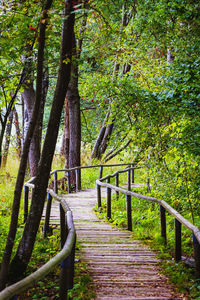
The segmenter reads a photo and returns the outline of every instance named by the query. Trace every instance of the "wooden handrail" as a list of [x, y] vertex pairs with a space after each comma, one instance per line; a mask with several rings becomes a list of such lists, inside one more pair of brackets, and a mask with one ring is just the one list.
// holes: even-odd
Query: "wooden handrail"
[[36, 271], [22, 280], [8, 287], [1, 292], [0, 293], [0, 299], [3, 300], [9, 299], [15, 295], [20, 293], [22, 292], [46, 276], [47, 274], [67, 257], [69, 256], [72, 250], [74, 244], [75, 236], [75, 228], [74, 228], [72, 212], [67, 210], [66, 214], [67, 219], [68, 235], [66, 241], [62, 250], [49, 261]]
[[[118, 198], [119, 193], [126, 194], [127, 220], [128, 230], [132, 230], [132, 222], [131, 201], [131, 197], [135, 197], [141, 199], [155, 203], [159, 203], [160, 207], [161, 231], [161, 235], [166, 243], [167, 242], [166, 233], [166, 220], [165, 211], [168, 211], [171, 215], [175, 217], [175, 257], [176, 261], [181, 260], [181, 225], [183, 225], [190, 230], [193, 234], [193, 242], [194, 254], [196, 269], [196, 274], [198, 278], [200, 275], [200, 230], [194, 225], [186, 219], [166, 202], [162, 200], [137, 193], [131, 191], [131, 184], [130, 171], [135, 168], [129, 168], [122, 171], [118, 171], [111, 175], [106, 176], [96, 181], [97, 189], [97, 198], [98, 208], [102, 207], [101, 206], [101, 187], [105, 187], [107, 190], [107, 219], [111, 218], [111, 190], [114, 190], [116, 193], [116, 197]], [[128, 191], [118, 186], [119, 184], [119, 174], [127, 171], [128, 175]], [[115, 185], [110, 184], [110, 178], [115, 177]]]
[[[18, 282], [6, 288], [0, 292], [0, 300], [9, 299], [17, 294], [18, 294], [30, 287], [43, 278], [54, 268], [64, 260], [71, 255], [74, 246], [75, 240], [75, 229], [73, 221], [73, 216], [71, 211], [69, 207], [62, 197], [58, 196], [53, 190], [48, 188], [47, 192], [61, 204], [65, 214], [65, 218], [67, 223], [67, 235], [66, 240], [61, 251], [39, 269], [30, 275]], [[34, 184], [32, 184], [35, 178], [33, 176], [26, 184], [25, 182], [25, 187], [34, 188]]]
[[103, 167], [101, 166], [105, 167], [109, 167], [122, 166], [129, 166], [135, 163], [127, 163], [125, 164], [109, 164], [111, 165], [103, 164], [95, 165], [83, 166], [79, 166], [67, 169], [67, 168], [62, 169], [58, 169], [54, 170], [49, 174], [53, 175], [56, 172], [64, 171], [63, 172], [71, 171], [79, 169], [83, 169], [94, 168]]
[[172, 215], [181, 223], [190, 230], [194, 233], [199, 243], [200, 243], [200, 230], [190, 222], [186, 219], [179, 213], [163, 200], [147, 196], [123, 189], [110, 184], [101, 182], [101, 180], [96, 180], [97, 185], [99, 185], [114, 190], [123, 194], [128, 195], [145, 200], [152, 202], [157, 203], [161, 205]]

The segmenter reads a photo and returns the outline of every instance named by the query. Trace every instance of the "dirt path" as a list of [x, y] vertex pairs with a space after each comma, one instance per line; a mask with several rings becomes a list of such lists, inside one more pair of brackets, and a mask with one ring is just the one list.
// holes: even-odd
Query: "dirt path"
[[95, 288], [97, 299], [109, 300], [139, 299], [184, 299], [176, 293], [173, 288], [167, 281], [166, 277], [161, 274], [158, 265], [158, 260], [153, 252], [136, 240], [132, 240], [131, 233], [124, 230], [120, 230], [108, 223], [99, 220], [93, 210], [96, 203], [96, 190], [88, 190], [73, 194], [65, 195], [66, 200], [73, 212], [78, 239], [82, 246], [81, 255], [81, 259], [88, 264], [88, 269], [92, 277]]

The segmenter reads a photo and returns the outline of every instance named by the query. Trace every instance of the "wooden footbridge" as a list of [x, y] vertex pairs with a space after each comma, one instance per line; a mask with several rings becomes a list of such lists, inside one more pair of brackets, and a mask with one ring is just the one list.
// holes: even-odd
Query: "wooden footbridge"
[[[200, 233], [198, 229], [184, 218], [164, 201], [135, 193], [132, 190], [135, 185], [134, 180], [134, 172], [136, 168], [130, 165], [125, 169], [116, 172], [103, 178], [103, 167], [110, 167], [106, 166], [77, 167], [69, 170], [56, 170], [51, 173], [54, 177], [54, 190], [47, 188], [47, 202], [44, 213], [45, 220], [44, 227], [44, 236], [46, 236], [50, 230], [51, 223], [55, 225], [60, 219], [61, 233], [61, 243], [62, 249], [55, 257], [34, 273], [17, 283], [7, 288], [0, 293], [0, 299], [9, 299], [23, 291], [28, 289], [31, 285], [44, 277], [57, 265], [61, 262], [60, 289], [60, 294], [59, 299], [68, 299], [67, 294], [69, 289], [73, 288], [75, 243], [77, 238], [81, 245], [80, 257], [86, 264], [89, 272], [92, 278], [92, 282], [96, 295], [96, 299], [108, 300], [143, 299], [186, 299], [175, 290], [168, 280], [162, 273], [158, 265], [159, 261], [155, 253], [150, 250], [139, 241], [133, 239], [132, 232], [132, 222], [131, 197], [137, 197], [149, 201], [157, 203], [160, 207], [161, 233], [162, 237], [166, 240], [166, 221], [165, 212], [166, 210], [175, 217], [175, 261], [181, 260], [181, 224], [190, 229], [193, 235], [194, 247], [194, 255], [196, 266], [196, 271], [199, 276], [200, 270]], [[112, 195], [114, 192], [118, 196], [120, 192], [126, 195], [127, 211], [127, 230], [119, 229], [107, 222], [99, 220], [93, 209], [96, 204], [101, 208], [101, 199], [106, 197], [107, 207], [107, 217], [110, 218], [112, 213], [111, 208]], [[81, 190], [81, 169], [100, 167], [100, 179], [96, 180], [97, 185], [97, 189]], [[57, 174], [62, 171], [67, 175], [68, 181], [68, 194], [58, 194]], [[25, 221], [28, 213], [28, 199], [29, 189], [34, 187], [33, 179], [25, 184]], [[122, 173], [127, 173], [127, 188], [123, 188], [119, 186], [119, 175]], [[70, 175], [72, 171], [76, 173], [76, 192], [71, 193]], [[114, 186], [110, 182], [113, 177], [115, 181]]]

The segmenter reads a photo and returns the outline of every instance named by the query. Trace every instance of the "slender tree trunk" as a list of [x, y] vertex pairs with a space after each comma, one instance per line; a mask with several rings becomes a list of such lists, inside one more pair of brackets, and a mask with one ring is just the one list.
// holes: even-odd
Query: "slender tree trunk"
[[[39, 129], [39, 117], [37, 121], [37, 122], [31, 142], [29, 152], [29, 159], [30, 173], [31, 177], [35, 176], [36, 174], [39, 161], [40, 157], [40, 143], [39, 138], [40, 134]], [[30, 82], [25, 85], [22, 95], [25, 105], [25, 112], [24, 119], [25, 123], [24, 132], [25, 136], [26, 136], [30, 121], [32, 116], [35, 100], [35, 91], [33, 87], [33, 82]]]
[[[76, 46], [75, 32], [73, 35], [73, 55], [74, 61], [72, 67], [72, 73], [70, 82], [68, 88], [65, 105], [65, 166], [70, 168], [80, 166], [81, 162], [80, 156], [81, 148], [81, 127], [80, 104], [80, 97], [78, 87], [78, 61], [80, 57], [82, 49], [82, 45], [87, 22], [87, 12], [88, 0], [84, 0], [82, 4], [82, 8], [86, 11], [84, 14], [79, 35], [79, 39]], [[71, 171], [71, 183], [75, 185], [75, 173]]]
[[91, 158], [92, 159], [96, 158], [100, 159], [105, 152], [105, 151], [107, 147], [110, 136], [111, 136], [114, 124], [114, 121], [108, 125], [107, 124], [108, 121], [110, 116], [110, 108], [109, 108], [105, 117], [103, 124], [101, 128], [98, 136], [92, 151]]
[[16, 147], [17, 155], [20, 159], [21, 156], [22, 148], [22, 137], [19, 125], [19, 120], [17, 111], [15, 107], [13, 108], [14, 118], [14, 123], [16, 130]]
[[[81, 136], [81, 128], [80, 107], [80, 98], [78, 88], [78, 64], [76, 64], [72, 66], [72, 73], [70, 82], [68, 88], [67, 92], [67, 96], [69, 111], [69, 168], [74, 168], [72, 167], [80, 166], [80, 158]], [[71, 180], [72, 184], [75, 184], [75, 175], [73, 171], [72, 173]]]
[[[31, 142], [29, 152], [29, 159], [30, 173], [31, 177], [37, 176], [36, 175], [40, 157], [41, 149], [42, 130], [43, 120], [44, 108], [46, 96], [47, 94], [49, 81], [48, 76], [48, 68], [46, 67], [44, 73], [43, 71], [42, 88], [42, 93], [40, 105], [40, 108], [38, 112], [38, 118], [37, 122]], [[25, 121], [24, 134], [26, 135], [27, 130], [29, 126], [29, 122], [30, 122], [33, 111], [35, 100], [35, 91], [33, 87], [33, 80], [32, 82], [31, 78], [29, 82], [27, 81], [24, 87], [24, 90], [22, 94], [23, 99], [25, 104], [25, 108], [24, 121]], [[32, 69], [31, 61], [29, 65], [30, 70]]]
[[2, 155], [3, 157], [2, 153], [3, 141], [4, 135], [6, 128], [6, 123], [4, 122], [2, 122], [1, 125], [0, 140], [0, 168], [2, 165]]
[[13, 110], [12, 110], [9, 115], [9, 116], [6, 128], [5, 141], [3, 153], [2, 166], [3, 167], [5, 167], [7, 162], [7, 160], [9, 149], [11, 134], [13, 118]]
[[65, 164], [65, 168], [69, 168], [69, 145], [70, 139], [69, 122], [69, 111], [68, 100], [66, 96], [65, 99], [65, 118], [64, 135], [64, 148]]
[[46, 135], [43, 148], [37, 176], [35, 180], [35, 187], [33, 191], [32, 200], [30, 210], [21, 241], [20, 242], [17, 252], [11, 264], [11, 272], [15, 278], [15, 281], [25, 271], [31, 256], [35, 240], [42, 214], [46, 193], [46, 189], [48, 185], [49, 175], [56, 144], [58, 133], [60, 120], [68, 85], [70, 80], [70, 74], [71, 64], [62, 62], [67, 59], [71, 61], [72, 38], [75, 14], [71, 13], [72, 9], [72, 1], [65, 0], [65, 15], [62, 34], [60, 65], [55, 93]]
[[15, 239], [17, 228], [19, 211], [21, 194], [22, 191], [25, 174], [28, 156], [29, 147], [34, 130], [35, 125], [37, 121], [38, 111], [40, 107], [40, 103], [42, 95], [42, 81], [43, 73], [42, 75], [43, 67], [45, 39], [46, 22], [48, 18], [48, 10], [51, 6], [52, 0], [47, 0], [46, 6], [43, 12], [42, 18], [45, 22], [40, 22], [40, 38], [38, 51], [37, 70], [36, 93], [36, 99], [33, 113], [28, 132], [27, 131], [26, 139], [24, 143], [22, 155], [19, 168], [15, 189], [14, 193], [14, 197], [12, 211], [11, 221], [5, 249], [3, 259], [1, 264], [0, 279], [0, 290], [4, 289], [6, 285], [8, 277], [8, 273], [10, 260]]

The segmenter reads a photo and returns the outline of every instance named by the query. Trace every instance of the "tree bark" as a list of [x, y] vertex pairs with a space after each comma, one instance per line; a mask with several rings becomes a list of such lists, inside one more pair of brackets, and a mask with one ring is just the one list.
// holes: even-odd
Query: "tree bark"
[[[73, 56], [72, 73], [70, 82], [68, 88], [66, 97], [65, 114], [65, 166], [70, 168], [80, 166], [81, 162], [80, 156], [81, 148], [81, 127], [80, 104], [80, 97], [78, 87], [78, 74], [79, 70], [78, 61], [80, 58], [81, 53], [84, 34], [86, 29], [87, 17], [87, 10], [85, 11], [79, 34], [80, 37], [76, 45], [75, 33], [73, 33]], [[75, 172], [71, 172], [71, 183], [75, 186]], [[88, 4], [88, 0], [84, 0], [82, 4], [83, 9], [86, 9]]]
[[13, 108], [14, 118], [14, 123], [16, 130], [16, 147], [17, 155], [20, 159], [21, 156], [22, 148], [22, 137], [19, 125], [19, 120], [17, 111], [15, 107]]
[[65, 15], [62, 33], [60, 64], [57, 83], [52, 106], [50, 117], [39, 166], [37, 175], [35, 181], [35, 187], [33, 191], [30, 210], [24, 230], [22, 238], [19, 244], [17, 252], [11, 264], [11, 272], [16, 280], [21, 276], [26, 269], [31, 256], [35, 240], [42, 214], [46, 193], [46, 189], [48, 185], [49, 176], [57, 138], [58, 134], [60, 119], [69, 81], [70, 81], [70, 75], [71, 63], [64, 63], [65, 60], [71, 61], [72, 38], [75, 14], [71, 13], [72, 9], [72, 1], [65, 0]]
[[[39, 161], [40, 157], [40, 142], [39, 138], [40, 134], [39, 122], [39, 118], [38, 117], [34, 132], [31, 142], [29, 150], [29, 158], [30, 174], [33, 178], [36, 174]], [[27, 133], [27, 132], [32, 115], [35, 101], [35, 91], [33, 87], [33, 80], [32, 82], [26, 83], [22, 95], [25, 105], [25, 109], [24, 113], [25, 113], [24, 117], [25, 125], [24, 130], [25, 138]]]
[[[19, 211], [21, 194], [22, 191], [25, 174], [28, 156], [29, 147], [34, 130], [35, 125], [37, 121], [38, 113], [39, 108], [42, 95], [42, 77], [44, 54], [45, 38], [46, 22], [40, 22], [40, 38], [38, 51], [37, 68], [36, 94], [36, 99], [33, 113], [28, 132], [27, 131], [26, 139], [24, 143], [22, 155], [21, 159], [15, 187], [13, 205], [12, 210], [11, 221], [6, 245], [3, 258], [1, 265], [0, 278], [0, 290], [5, 288], [8, 277], [8, 273], [10, 260], [15, 239], [17, 228]], [[48, 10], [51, 6], [52, 0], [47, 0], [47, 3], [43, 12], [42, 19], [47, 20], [48, 18]]]
[[68, 100], [66, 96], [65, 99], [65, 118], [64, 135], [64, 148], [65, 164], [65, 168], [69, 168], [69, 145], [70, 139], [69, 122], [69, 111]]
[[5, 167], [7, 162], [7, 160], [9, 149], [11, 134], [13, 118], [13, 110], [12, 110], [9, 115], [9, 116], [6, 128], [6, 135], [4, 147], [3, 152], [2, 167]]
[[[80, 166], [80, 158], [81, 136], [81, 128], [80, 107], [80, 98], [78, 88], [78, 65], [79, 64], [75, 63], [72, 67], [72, 73], [70, 82], [68, 88], [66, 98], [67, 96], [69, 111], [69, 168], [74, 168], [72, 167]], [[71, 178], [71, 183], [74, 184], [75, 182], [75, 178], [74, 171]]]
[[101, 159], [102, 156], [105, 152], [107, 148], [108, 142], [112, 133], [113, 128], [114, 124], [114, 118], [111, 123], [107, 125], [108, 120], [109, 122], [110, 112], [110, 108], [109, 108], [105, 117], [103, 124], [101, 128], [98, 136], [92, 151], [91, 158], [92, 159], [96, 158]]

